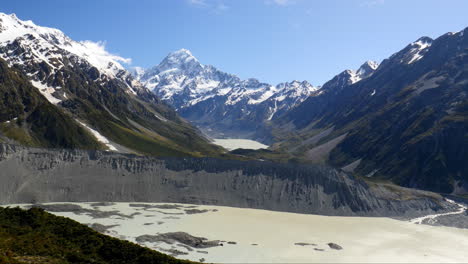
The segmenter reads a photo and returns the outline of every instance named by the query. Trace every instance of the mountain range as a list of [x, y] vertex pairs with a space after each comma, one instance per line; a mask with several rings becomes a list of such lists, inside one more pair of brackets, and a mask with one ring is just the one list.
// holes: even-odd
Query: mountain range
[[[277, 149], [288, 153], [304, 162], [325, 163], [348, 171], [369, 179], [392, 180], [400, 185], [446, 193], [466, 194], [468, 189], [468, 98], [468, 29], [458, 32], [445, 34], [435, 39], [424, 36], [383, 61], [371, 76], [356, 83], [340, 81], [340, 75], [323, 85], [321, 96], [310, 97], [301, 104], [275, 121], [275, 135], [282, 142], [277, 145]], [[285, 137], [286, 133], [295, 135]]]
[[[134, 77], [141, 82], [163, 100], [174, 107], [180, 115], [196, 125], [211, 137], [230, 138], [251, 138], [267, 143], [272, 143], [272, 139], [268, 132], [268, 126], [272, 121], [300, 104], [309, 97], [321, 95], [322, 91], [320, 86], [314, 86], [308, 82], [295, 80], [274, 85], [263, 83], [253, 78], [242, 80], [235, 75], [223, 72], [210, 65], [203, 65], [192, 54], [189, 50], [182, 49], [171, 53], [159, 64], [147, 70], [140, 68], [134, 68], [133, 73]], [[377, 62], [367, 61], [357, 70], [348, 70], [342, 73], [339, 78], [345, 84], [355, 83], [370, 76], [378, 66]]]
[[195, 124], [210, 136], [225, 138], [257, 138], [263, 136], [259, 132], [262, 128], [264, 123], [273, 119], [297, 105], [313, 94], [317, 92], [319, 88], [312, 85], [306, 81], [295, 81], [282, 83], [275, 86], [267, 83], [263, 83], [255, 79], [242, 80], [235, 75], [223, 72], [210, 65], [203, 65], [193, 56], [189, 50], [183, 49], [171, 53], [158, 65], [147, 70], [143, 70], [138, 68], [134, 70], [135, 77], [164, 101], [173, 106], [181, 116]]
[[156, 66], [146, 70], [139, 68], [128, 71], [121, 65], [126, 59], [108, 53], [101, 44], [87, 41], [79, 42], [72, 40], [59, 30], [38, 26], [30, 21], [22, 21], [14, 15], [0, 14], [0, 140], [5, 143], [16, 143], [36, 147], [93, 149], [158, 156], [222, 156], [226, 150], [212, 144], [206, 135], [216, 138], [244, 138], [255, 139], [271, 145], [270, 149], [257, 151], [234, 150], [230, 157], [329, 165], [370, 181], [391, 181], [403, 186], [455, 194], [466, 194], [468, 190], [468, 136], [467, 132], [468, 52], [467, 29], [454, 33], [448, 33], [436, 39], [422, 37], [379, 63], [368, 61], [357, 70], [345, 70], [321, 86], [314, 86], [306, 81], [294, 81], [273, 85], [253, 79], [243, 80], [236, 76], [201, 63], [186, 48], [171, 53]]
[[[187, 50], [183, 49], [170, 54], [158, 65], [148, 70], [138, 69], [133, 75], [163, 100], [174, 107], [182, 117], [190, 121], [212, 137], [249, 138], [272, 144], [271, 150], [278, 152], [283, 160], [305, 163], [327, 164], [369, 179], [391, 180], [405, 186], [449, 193], [466, 193], [468, 188], [468, 169], [464, 161], [468, 159], [467, 149], [466, 96], [467, 88], [466, 64], [467, 44], [464, 30], [456, 33], [448, 33], [434, 40], [428, 37], [421, 37], [379, 64], [371, 61], [366, 62], [357, 70], [345, 70], [320, 87], [311, 85], [306, 81], [294, 81], [273, 86], [254, 79], [242, 80], [234, 75], [223, 72], [210, 65], [203, 65]], [[252, 157], [277, 160], [277, 156], [258, 150]], [[244, 155], [245, 151], [233, 152]]]

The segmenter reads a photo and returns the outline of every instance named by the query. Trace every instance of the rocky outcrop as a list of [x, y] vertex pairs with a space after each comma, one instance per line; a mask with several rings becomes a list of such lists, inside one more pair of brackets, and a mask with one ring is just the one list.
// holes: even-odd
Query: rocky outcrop
[[343, 249], [340, 245], [333, 243], [328, 243], [328, 246], [332, 249], [338, 250], [342, 250]]
[[191, 248], [207, 248], [211, 247], [222, 246], [218, 240], [210, 241], [206, 238], [193, 236], [187, 233], [183, 232], [168, 232], [170, 233], [165, 233], [157, 235], [143, 235], [136, 238], [136, 241], [140, 243], [151, 242], [153, 243], [158, 242], [163, 242], [167, 244], [173, 244], [177, 242], [181, 243]]
[[387, 188], [376, 188], [356, 179], [341, 171], [321, 166], [304, 166], [256, 161], [247, 162], [206, 158], [163, 159], [96, 151], [35, 149], [12, 145], [0, 144], [0, 203], [6, 204], [19, 203], [69, 202], [173, 202], [230, 206], [327, 215], [355, 215], [409, 217], [450, 209], [450, 204], [445, 203], [442, 197], [424, 192], [412, 191], [410, 198], [407, 194], [403, 197]]

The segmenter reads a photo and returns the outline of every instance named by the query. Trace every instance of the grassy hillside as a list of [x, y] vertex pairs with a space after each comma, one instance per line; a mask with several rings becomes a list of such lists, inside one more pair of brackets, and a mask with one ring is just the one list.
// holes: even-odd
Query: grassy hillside
[[67, 218], [55, 216], [38, 208], [24, 210], [17, 208], [0, 208], [0, 264], [49, 263], [53, 264], [82, 263], [144, 264], [158, 263], [194, 263], [189, 261], [178, 260], [172, 257], [126, 241], [122, 241], [99, 233], [77, 222]]

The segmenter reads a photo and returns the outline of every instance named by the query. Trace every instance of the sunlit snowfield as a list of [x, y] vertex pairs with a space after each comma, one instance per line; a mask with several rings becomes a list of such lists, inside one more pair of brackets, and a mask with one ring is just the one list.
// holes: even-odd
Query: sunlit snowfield
[[240, 148], [245, 149], [257, 149], [268, 148], [268, 146], [261, 143], [253, 140], [243, 139], [214, 139], [213, 143], [223, 147], [229, 150], [232, 150]]
[[[306, 262], [416, 262], [465, 262], [468, 258], [468, 230], [453, 228], [422, 225], [385, 218], [353, 217], [332, 217], [214, 206], [204, 206], [180, 204], [118, 203], [53, 203], [54, 207], [49, 208], [54, 214], [71, 218], [85, 224], [93, 225], [109, 235], [135, 242], [180, 258], [198, 261], [231, 263]], [[195, 244], [185, 241], [174, 240], [170, 235], [156, 236], [171, 232], [184, 232], [192, 236], [207, 238], [206, 245], [223, 245], [204, 248], [204, 244]], [[327, 243], [334, 243], [342, 247], [341, 251], [331, 248]]]

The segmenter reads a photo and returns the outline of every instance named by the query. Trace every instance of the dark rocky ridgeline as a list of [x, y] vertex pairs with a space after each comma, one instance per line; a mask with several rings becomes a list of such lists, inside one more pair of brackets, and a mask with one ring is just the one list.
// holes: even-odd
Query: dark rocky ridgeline
[[284, 128], [275, 133], [281, 135], [288, 135], [290, 129], [300, 134], [287, 140], [281, 146], [306, 162], [325, 163], [340, 169], [354, 163], [350, 170], [359, 175], [388, 180], [403, 186], [444, 193], [450, 193], [462, 195], [468, 193], [468, 140], [466, 132], [468, 127], [468, 28], [457, 33], [448, 33], [434, 40], [424, 37], [411, 44], [382, 62], [370, 78], [351, 84], [339, 81], [345, 76], [339, 75], [324, 85], [320, 96], [311, 97], [277, 121], [277, 126]]
[[23, 203], [64, 202], [68, 201], [81, 202], [101, 201], [112, 202], [174, 202], [255, 208], [282, 211], [331, 215], [355, 215], [409, 217], [450, 209], [439, 195], [414, 190], [393, 192], [381, 186], [373, 186], [352, 178], [343, 172], [326, 167], [314, 166], [304, 166], [263, 162], [247, 162], [223, 160], [208, 158], [163, 159], [95, 151], [35, 149], [12, 145], [0, 144], [0, 204]]

